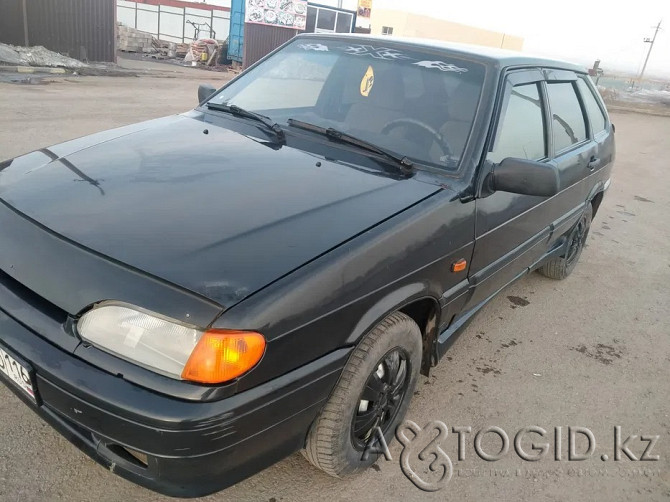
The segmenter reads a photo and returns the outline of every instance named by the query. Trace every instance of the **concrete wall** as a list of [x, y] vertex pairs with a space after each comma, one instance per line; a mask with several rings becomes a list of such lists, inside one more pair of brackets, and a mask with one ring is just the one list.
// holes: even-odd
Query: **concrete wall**
[[471, 44], [515, 50], [522, 50], [524, 39], [520, 37], [443, 20], [396, 10], [382, 9], [375, 7], [372, 11], [371, 23], [372, 27], [372, 34], [382, 35], [382, 27], [393, 27], [393, 36], [425, 38]]
[[[159, 1], [148, 3], [123, 0], [116, 0], [117, 10], [117, 20], [125, 25], [138, 30], [150, 33], [158, 38], [168, 41], [179, 42], [190, 42], [196, 30], [187, 21], [192, 21], [196, 23], [208, 23], [214, 31], [216, 40], [225, 40], [228, 36], [230, 24], [230, 10], [221, 10], [221, 6], [212, 9], [214, 4], [210, 2], [209, 6], [203, 5], [202, 9], [192, 7], [199, 4], [193, 2], [183, 3], [167, 0], [163, 3]], [[203, 26], [200, 32], [200, 38], [207, 38], [215, 36]]]

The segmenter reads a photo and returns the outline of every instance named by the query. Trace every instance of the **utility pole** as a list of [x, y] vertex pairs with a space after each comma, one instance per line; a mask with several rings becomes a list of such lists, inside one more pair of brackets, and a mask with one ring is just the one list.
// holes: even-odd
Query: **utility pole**
[[641, 85], [642, 79], [647, 66], [657, 35], [661, 28], [661, 22], [660, 20], [655, 29], [654, 35], [652, 39], [646, 38], [644, 40], [645, 43], [649, 43], [650, 45], [645, 61], [638, 79]]

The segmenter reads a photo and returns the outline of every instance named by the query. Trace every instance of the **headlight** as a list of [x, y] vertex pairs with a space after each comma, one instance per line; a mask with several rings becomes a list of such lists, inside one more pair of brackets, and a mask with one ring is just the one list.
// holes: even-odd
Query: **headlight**
[[238, 377], [252, 368], [260, 361], [265, 349], [265, 339], [261, 334], [249, 331], [215, 330], [204, 330], [190, 326], [129, 306], [107, 303], [103, 303], [83, 315], [78, 323], [77, 328], [82, 339], [107, 352], [170, 377], [205, 383], [219, 383]]

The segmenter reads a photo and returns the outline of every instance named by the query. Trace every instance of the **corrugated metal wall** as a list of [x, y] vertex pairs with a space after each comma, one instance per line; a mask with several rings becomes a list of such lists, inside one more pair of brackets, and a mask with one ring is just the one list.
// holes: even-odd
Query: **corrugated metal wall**
[[279, 27], [248, 23], [245, 23], [244, 34], [244, 43], [243, 47], [244, 53], [244, 67], [247, 68], [284, 43], [288, 41], [298, 34], [298, 30]]
[[23, 13], [21, 0], [0, 0], [0, 42], [16, 45], [24, 45]]
[[[115, 30], [116, 4], [115, 0], [26, 0], [28, 41], [30, 46], [41, 45], [51, 50], [79, 59], [86, 58], [91, 61], [115, 61]], [[18, 45], [25, 45], [25, 37], [23, 17], [23, 0], [0, 0], [0, 42]]]

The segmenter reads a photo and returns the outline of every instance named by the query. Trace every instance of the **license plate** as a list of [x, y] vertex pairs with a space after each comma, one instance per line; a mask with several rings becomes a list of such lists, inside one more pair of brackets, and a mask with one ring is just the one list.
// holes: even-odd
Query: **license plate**
[[9, 380], [23, 390], [24, 392], [32, 401], [36, 402], [35, 391], [32, 381], [31, 375], [31, 371], [25, 363], [19, 362], [19, 360], [5, 351], [1, 346], [0, 349], [0, 375], [4, 375]]

